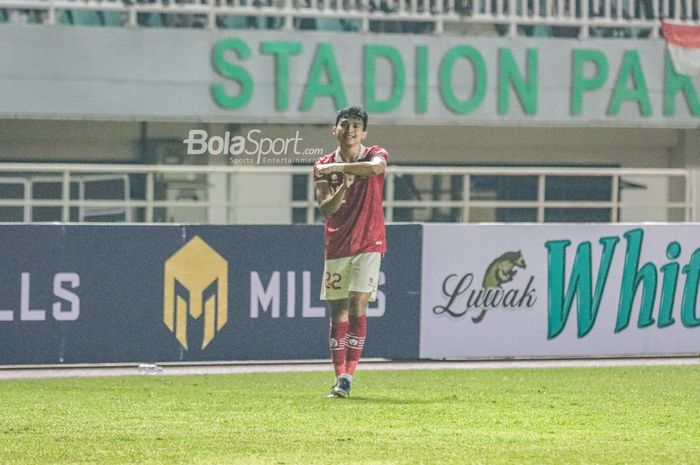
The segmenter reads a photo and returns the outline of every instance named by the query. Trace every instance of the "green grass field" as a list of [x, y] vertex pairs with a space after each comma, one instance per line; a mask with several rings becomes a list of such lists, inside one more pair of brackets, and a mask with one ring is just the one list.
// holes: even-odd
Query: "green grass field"
[[662, 367], [517, 369], [446, 371], [365, 371], [357, 374], [351, 399], [325, 399], [332, 377], [327, 373], [301, 373], [192, 376], [142, 376], [11, 381], [0, 381], [0, 464], [273, 464], [579, 464], [696, 464], [700, 462], [700, 365]]

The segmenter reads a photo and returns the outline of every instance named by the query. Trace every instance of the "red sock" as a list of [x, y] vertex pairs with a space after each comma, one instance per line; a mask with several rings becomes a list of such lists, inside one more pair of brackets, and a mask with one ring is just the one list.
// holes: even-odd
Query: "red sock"
[[349, 325], [345, 339], [346, 353], [346, 364], [345, 369], [348, 374], [353, 375], [356, 368], [359, 362], [364, 345], [366, 334], [366, 315], [354, 316], [349, 316]]
[[329, 338], [332, 362], [333, 364], [336, 376], [345, 373], [346, 365], [345, 361], [346, 357], [346, 333], [349, 325], [349, 321], [341, 322], [333, 322], [331, 319], [330, 326], [330, 334]]

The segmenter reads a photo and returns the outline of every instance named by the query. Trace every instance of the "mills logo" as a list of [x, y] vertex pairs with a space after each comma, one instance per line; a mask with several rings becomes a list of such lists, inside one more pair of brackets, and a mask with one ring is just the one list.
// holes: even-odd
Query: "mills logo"
[[205, 349], [227, 322], [228, 314], [228, 262], [197, 235], [164, 262], [164, 300], [163, 317], [165, 325], [173, 332], [182, 347], [188, 350], [188, 317], [197, 320], [203, 316], [203, 335], [201, 349]]
[[[525, 289], [512, 288], [506, 289], [502, 285], [512, 282], [517, 273], [518, 269], [526, 269], [526, 263], [521, 251], [511, 251], [503, 254], [492, 261], [487, 267], [479, 288], [473, 288], [475, 277], [473, 273], [466, 273], [460, 277], [456, 274], [450, 274], [443, 280], [442, 289], [443, 296], [449, 301], [444, 305], [438, 305], [433, 308], [433, 313], [437, 315], [446, 314], [455, 318], [463, 317], [470, 311], [479, 312], [471, 318], [474, 323], [481, 322], [489, 310], [502, 309], [513, 310], [533, 308], [537, 300], [536, 290], [533, 286], [534, 277], [530, 276]], [[460, 303], [460, 296], [464, 296]]]

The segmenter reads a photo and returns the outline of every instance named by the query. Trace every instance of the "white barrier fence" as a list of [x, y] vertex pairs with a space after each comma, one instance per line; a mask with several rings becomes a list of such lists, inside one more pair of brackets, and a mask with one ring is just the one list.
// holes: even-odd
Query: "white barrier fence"
[[[0, 0], [0, 19], [12, 22], [34, 22], [53, 25], [58, 23], [112, 26], [162, 26], [208, 28], [235, 28], [316, 29], [337, 31], [439, 33], [447, 31], [475, 34], [488, 32], [503, 35], [538, 35], [585, 38], [589, 36], [616, 37], [659, 37], [660, 19], [665, 18], [699, 25], [700, 0], [398, 0], [137, 0]], [[489, 26], [486, 30], [477, 26]]]
[[[228, 166], [29, 164], [0, 164], [0, 222], [167, 222], [233, 224], [249, 223], [266, 224], [314, 223], [320, 221], [310, 166]], [[423, 167], [394, 165], [389, 167], [385, 176], [385, 215], [388, 222], [514, 222], [525, 223], [576, 222], [637, 222], [642, 221], [687, 222], [700, 220], [697, 187], [700, 170], [683, 169]]]

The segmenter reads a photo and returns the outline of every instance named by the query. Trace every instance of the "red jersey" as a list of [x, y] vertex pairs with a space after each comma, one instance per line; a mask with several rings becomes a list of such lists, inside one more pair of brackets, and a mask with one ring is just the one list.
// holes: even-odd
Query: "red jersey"
[[[369, 252], [386, 253], [386, 237], [384, 217], [382, 202], [384, 174], [366, 177], [356, 176], [354, 182], [346, 192], [340, 208], [325, 221], [325, 259], [331, 259], [341, 258]], [[314, 165], [314, 181], [327, 181], [333, 193], [342, 185], [344, 178], [344, 173], [336, 172], [323, 175], [316, 175], [316, 165], [343, 161], [337, 150], [320, 158]], [[363, 152], [356, 161], [361, 162], [371, 161], [375, 157], [380, 157], [387, 163], [389, 153], [379, 145], [369, 147], [365, 147]]]

